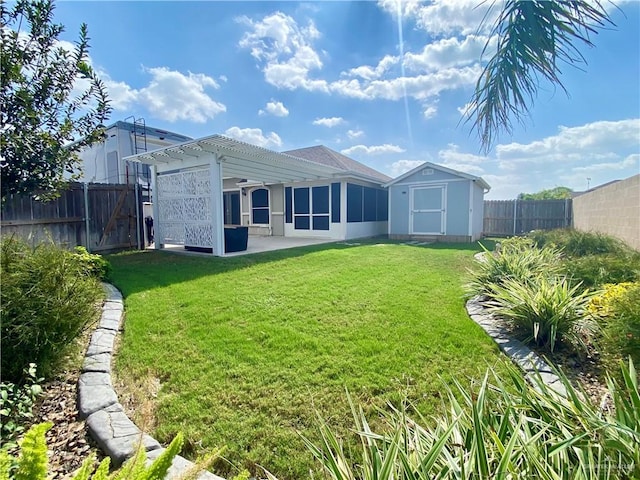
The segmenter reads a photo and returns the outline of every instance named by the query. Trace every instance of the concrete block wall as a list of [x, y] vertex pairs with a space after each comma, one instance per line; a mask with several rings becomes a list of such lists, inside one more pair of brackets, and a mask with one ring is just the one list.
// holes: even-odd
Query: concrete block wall
[[603, 187], [573, 198], [573, 220], [574, 228], [583, 231], [590, 231], [603, 233], [619, 238], [635, 249], [640, 251], [640, 173], [622, 181]]

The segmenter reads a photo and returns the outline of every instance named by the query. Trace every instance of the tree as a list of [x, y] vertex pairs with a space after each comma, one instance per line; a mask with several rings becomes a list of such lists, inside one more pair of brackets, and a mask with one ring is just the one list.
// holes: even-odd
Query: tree
[[54, 0], [18, 0], [10, 10], [4, 1], [0, 5], [0, 14], [2, 22], [1, 34], [0, 99], [2, 108], [0, 114], [0, 160], [2, 200], [12, 193], [38, 194], [41, 199], [53, 198], [68, 179], [76, 179], [79, 168], [78, 150], [100, 139], [103, 132], [102, 124], [108, 117], [110, 110], [106, 88], [88, 63], [89, 39], [85, 23], [80, 27], [79, 38], [69, 49], [58, 39], [65, 27], [53, 23]]
[[560, 199], [564, 199], [571, 198], [573, 190], [567, 187], [561, 186], [550, 189], [546, 189], [535, 193], [521, 193], [517, 196], [519, 200], [539, 200]]
[[[497, 50], [489, 60], [477, 83], [466, 121], [473, 119], [473, 128], [477, 130], [481, 141], [482, 148], [486, 153], [491, 147], [501, 130], [511, 135], [513, 129], [512, 118], [522, 124], [537, 94], [541, 79], [561, 88], [568, 93], [561, 81], [560, 62], [577, 67], [587, 62], [575, 44], [583, 44], [592, 48], [591, 35], [607, 25], [614, 25], [600, 0], [506, 0], [489, 36], [497, 35]], [[489, 46], [489, 40], [484, 48], [483, 56]]]

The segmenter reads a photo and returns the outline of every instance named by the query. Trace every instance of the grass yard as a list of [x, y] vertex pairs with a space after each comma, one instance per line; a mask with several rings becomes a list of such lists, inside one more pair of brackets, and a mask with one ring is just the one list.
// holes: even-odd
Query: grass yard
[[125, 331], [116, 363], [117, 376], [128, 384], [160, 384], [154, 407], [155, 424], [152, 433], [163, 443], [182, 430], [188, 442], [188, 456], [226, 445], [225, 462], [219, 462], [217, 474], [232, 475], [244, 467], [256, 473], [260, 464], [282, 480], [309, 478], [309, 471], [317, 468], [300, 435], [317, 440], [318, 414], [346, 439], [353, 422], [345, 392], [346, 388], [375, 423], [377, 409], [408, 399], [426, 416], [441, 410], [441, 382], [456, 379], [467, 385], [470, 378], [479, 378], [489, 365], [501, 365], [497, 347], [465, 314], [462, 285], [476, 246], [439, 245], [426, 248], [399, 244], [367, 242], [357, 246], [330, 244], [225, 259], [151, 252], [138, 252], [111, 256], [114, 283], [125, 295], [126, 312]]

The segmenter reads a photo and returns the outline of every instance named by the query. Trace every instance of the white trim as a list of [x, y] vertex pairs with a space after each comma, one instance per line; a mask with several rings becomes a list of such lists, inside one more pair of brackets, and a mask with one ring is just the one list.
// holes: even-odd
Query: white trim
[[439, 165], [429, 162], [425, 162], [391, 181], [385, 184], [384, 187], [387, 187], [398, 184], [403, 180], [413, 175], [424, 168], [429, 168], [460, 177], [478, 182], [483, 188], [490, 189], [491, 187], [480, 177], [458, 171]]
[[[415, 186], [409, 188], [409, 235], [445, 235], [446, 233], [447, 196], [447, 184], [438, 184], [423, 186]], [[414, 230], [414, 214], [416, 211], [414, 208], [414, 195], [417, 190], [424, 190], [427, 189], [441, 189], [441, 209], [422, 209], [417, 213], [433, 213], [440, 212], [440, 220], [441, 232], [418, 232]]]
[[469, 184], [469, 204], [468, 215], [469, 219], [468, 224], [468, 235], [472, 238], [473, 226], [474, 203], [474, 182], [470, 181]]
[[412, 182], [400, 183], [393, 185], [394, 187], [407, 186], [417, 186], [426, 185], [424, 186], [433, 185], [457, 182], [466, 182], [470, 180], [462, 178], [456, 178], [454, 179], [439, 179], [427, 181]]
[[[271, 227], [271, 206], [272, 202], [271, 195], [271, 189], [267, 186], [255, 186], [257, 187], [248, 188], [247, 196], [249, 197], [249, 213], [248, 211], [249, 219], [249, 226], [264, 227]], [[253, 203], [252, 192], [262, 189], [267, 190], [268, 196], [268, 204], [267, 208], [269, 216], [269, 223], [266, 224], [262, 223], [253, 223]], [[259, 209], [263, 209], [266, 207], [255, 207]]]
[[225, 256], [224, 229], [223, 194], [223, 185], [222, 166], [217, 154], [216, 154], [210, 163], [211, 186], [212, 202], [212, 214], [213, 236], [212, 255]]
[[150, 166], [151, 172], [152, 202], [153, 200], [152, 207], [154, 223], [154, 249], [158, 250], [162, 248], [160, 241], [161, 237], [161, 229], [159, 219], [160, 219], [159, 212], [158, 190], [157, 185], [157, 170], [155, 166]]

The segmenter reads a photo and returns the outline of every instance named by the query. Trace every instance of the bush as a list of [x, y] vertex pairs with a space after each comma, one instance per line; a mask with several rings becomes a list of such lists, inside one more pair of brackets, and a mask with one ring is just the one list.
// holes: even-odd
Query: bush
[[533, 377], [533, 386], [526, 382], [515, 366], [509, 366], [511, 383], [504, 382], [494, 371], [490, 370], [479, 388], [467, 389], [458, 383], [452, 388], [445, 384], [447, 414], [429, 421], [421, 417], [411, 419], [406, 408], [382, 413], [388, 425], [387, 432], [372, 432], [361, 410], [352, 405], [356, 434], [361, 442], [357, 451], [345, 454], [341, 440], [323, 423], [320, 428], [322, 440], [319, 446], [307, 441], [307, 445], [325, 470], [327, 477], [336, 480], [371, 479], [451, 479], [526, 478], [603, 480], [640, 478], [640, 397], [634, 365], [630, 361], [628, 368], [622, 367], [622, 382], [609, 379], [608, 385], [616, 413], [603, 412], [561, 374], [560, 379], [569, 394], [565, 397], [550, 391], [539, 377]]
[[509, 278], [501, 284], [494, 286], [493, 300], [490, 304], [493, 311], [510, 322], [515, 329], [523, 331], [528, 335], [525, 341], [533, 341], [539, 346], [553, 351], [557, 343], [565, 343], [577, 350], [585, 350], [593, 335], [593, 323], [584, 317], [591, 294], [586, 290], [580, 291], [580, 285], [571, 286], [566, 278], [539, 275], [524, 282]]
[[507, 280], [514, 280], [520, 282], [525, 282], [543, 272], [552, 275], [560, 272], [560, 252], [552, 246], [541, 248], [534, 248], [533, 242], [529, 239], [521, 237], [516, 237], [502, 242], [499, 252], [492, 253], [485, 249], [484, 255], [469, 272], [471, 278], [465, 288], [470, 295], [479, 295], [492, 298], [496, 287], [501, 287]]
[[0, 313], [2, 317], [1, 332], [1, 372], [3, 380], [20, 383], [23, 370], [31, 363], [36, 363], [42, 376], [49, 377], [72, 343], [84, 328], [97, 317], [97, 302], [101, 299], [102, 289], [97, 279], [88, 274], [86, 267], [77, 255], [46, 243], [32, 248], [17, 239], [6, 239], [0, 245], [0, 267], [2, 281]]
[[584, 232], [572, 229], [557, 229], [548, 231], [532, 231], [527, 235], [538, 247], [542, 247], [546, 245], [553, 245], [562, 249], [565, 255], [569, 257], [582, 257], [590, 255], [611, 254], [626, 254], [632, 250], [625, 243], [618, 239], [604, 234], [591, 232]]
[[108, 279], [112, 269], [110, 262], [98, 254], [92, 254], [87, 251], [85, 247], [81, 246], [75, 247], [73, 252], [84, 267], [87, 273], [94, 276], [99, 279], [104, 280]]
[[24, 433], [24, 427], [33, 417], [33, 407], [37, 398], [42, 392], [41, 383], [43, 379], [37, 377], [35, 364], [30, 364], [28, 369], [24, 371], [23, 375], [25, 379], [23, 384], [19, 385], [9, 382], [0, 383], [0, 414], [1, 426], [0, 447], [5, 445], [9, 448], [15, 447], [15, 442], [20, 434]]
[[601, 309], [603, 330], [601, 342], [603, 351], [609, 362], [630, 356], [636, 364], [640, 364], [640, 283], [629, 284], [629, 285], [621, 291], [609, 295], [605, 308]]
[[640, 279], [640, 255], [628, 253], [620, 253], [616, 254], [589, 255], [581, 257], [567, 259], [564, 263], [564, 272], [575, 283], [582, 283], [585, 287], [596, 288], [606, 284], [610, 284], [628, 282], [632, 282]]

